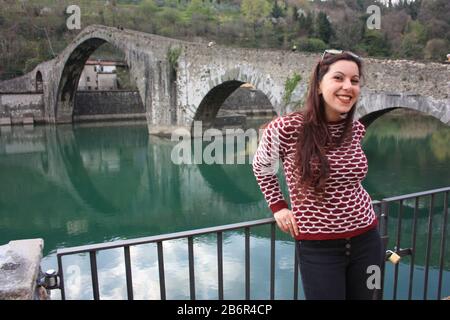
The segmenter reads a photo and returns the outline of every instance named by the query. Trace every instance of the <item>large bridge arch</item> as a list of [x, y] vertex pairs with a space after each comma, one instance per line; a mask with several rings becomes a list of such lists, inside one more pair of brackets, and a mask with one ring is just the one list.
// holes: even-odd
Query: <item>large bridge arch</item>
[[[268, 76], [264, 76], [263, 73], [253, 68], [235, 68], [222, 74], [211, 75], [211, 79], [205, 87], [200, 95], [201, 99], [193, 113], [191, 128], [195, 120], [196, 121], [202, 120], [202, 126], [206, 129], [211, 126], [220, 108], [225, 100], [237, 89], [242, 85], [249, 82], [255, 89], [260, 91], [265, 94], [271, 104], [273, 109], [278, 115], [282, 114], [282, 107], [280, 102], [271, 94], [271, 88], [274, 88], [275, 84], [272, 78]], [[206, 68], [209, 70], [214, 69]]]
[[401, 108], [399, 107], [394, 107], [392, 108], [388, 108], [372, 112], [365, 115], [360, 118], [359, 119], [360, 122], [363, 123], [366, 128], [370, 126], [370, 124], [374, 122], [376, 120], [383, 115], [392, 111]]
[[[127, 58], [127, 52], [122, 49], [109, 39], [106, 39], [97, 35], [90, 37], [92, 38], [83, 39], [68, 55], [64, 63], [64, 66], [58, 83], [57, 96], [54, 113], [57, 122], [70, 122], [73, 114], [76, 93], [80, 77], [86, 62], [94, 51], [95, 52], [100, 46], [106, 43], [110, 44], [117, 50], [122, 51]], [[136, 78], [132, 70], [130, 62], [125, 59], [132, 77]]]
[[367, 127], [375, 120], [383, 115], [396, 109], [403, 108], [414, 110], [431, 116], [437, 119], [446, 125], [450, 125], [450, 99], [444, 100], [436, 100], [431, 97], [426, 97], [416, 94], [383, 93], [363, 93], [360, 100], [359, 105], [356, 111], [356, 115], [360, 120]]

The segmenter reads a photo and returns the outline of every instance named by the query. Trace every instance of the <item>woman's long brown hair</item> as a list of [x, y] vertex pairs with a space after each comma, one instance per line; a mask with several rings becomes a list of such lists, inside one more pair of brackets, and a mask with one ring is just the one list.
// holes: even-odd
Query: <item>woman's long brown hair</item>
[[356, 102], [347, 114], [345, 121], [343, 133], [338, 139], [332, 140], [327, 124], [324, 101], [318, 90], [320, 82], [328, 71], [331, 65], [337, 61], [342, 60], [347, 60], [355, 62], [359, 69], [360, 78], [362, 78], [362, 64], [360, 60], [352, 55], [345, 52], [344, 53], [335, 55], [327, 54], [322, 60], [318, 62], [312, 73], [304, 109], [302, 111], [304, 120], [302, 129], [300, 130], [296, 147], [295, 164], [297, 179], [297, 187], [303, 190], [309, 187], [313, 187], [315, 191], [320, 194], [324, 191], [324, 187], [330, 173], [330, 169], [326, 154], [326, 147], [333, 146], [339, 146], [344, 142], [346, 138], [351, 136], [353, 124], [353, 117], [356, 107]]

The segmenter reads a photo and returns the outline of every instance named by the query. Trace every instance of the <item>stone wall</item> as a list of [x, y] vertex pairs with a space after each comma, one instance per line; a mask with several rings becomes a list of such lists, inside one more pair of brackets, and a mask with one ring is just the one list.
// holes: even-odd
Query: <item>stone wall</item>
[[8, 80], [2, 81], [0, 81], [0, 93], [19, 92], [35, 91], [35, 82], [33, 78], [32, 79], [33, 72], [31, 72], [27, 74], [19, 77]]
[[76, 95], [74, 113], [74, 121], [101, 120], [120, 118], [145, 118], [145, 111], [138, 91], [78, 91]]
[[[76, 100], [74, 112], [74, 121], [103, 120], [128, 119], [145, 119], [145, 110], [138, 92], [134, 91], [79, 91], [76, 95]], [[29, 122], [43, 123], [45, 120], [43, 115], [44, 111], [43, 94], [30, 92], [28, 93], [0, 93], [0, 124], [21, 124]]]
[[7, 119], [12, 124], [21, 124], [27, 121], [36, 122], [44, 122], [43, 114], [44, 112], [44, 108], [43, 95], [40, 93], [0, 93], [0, 119]]

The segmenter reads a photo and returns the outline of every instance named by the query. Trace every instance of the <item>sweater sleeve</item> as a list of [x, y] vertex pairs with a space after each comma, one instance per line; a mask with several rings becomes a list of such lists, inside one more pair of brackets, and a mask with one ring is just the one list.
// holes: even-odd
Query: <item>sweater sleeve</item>
[[360, 141], [364, 138], [366, 131], [366, 129], [364, 125], [359, 121], [357, 121], [358, 138], [358, 141], [362, 142]]
[[279, 160], [281, 151], [280, 136], [279, 132], [282, 121], [278, 118], [269, 123], [263, 133], [254, 157], [252, 163], [253, 171], [259, 186], [267, 202], [270, 209], [274, 213], [284, 208], [288, 208], [288, 205], [284, 198], [280, 188], [279, 180], [276, 174], [279, 166]]

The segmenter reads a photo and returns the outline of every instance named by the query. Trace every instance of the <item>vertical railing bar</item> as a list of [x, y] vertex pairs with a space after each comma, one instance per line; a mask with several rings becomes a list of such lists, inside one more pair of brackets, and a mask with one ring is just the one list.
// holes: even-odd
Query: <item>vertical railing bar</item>
[[[401, 235], [402, 220], [403, 206], [403, 200], [399, 200], [399, 207], [397, 223], [397, 235], [396, 246], [395, 250], [400, 250], [401, 246], [400, 247]], [[399, 266], [398, 262], [395, 266], [394, 277], [394, 285], [393, 300], [396, 300], [397, 298], [398, 276], [399, 270]]]
[[298, 300], [298, 293], [299, 273], [299, 268], [298, 249], [297, 240], [295, 240], [294, 243], [294, 286], [294, 295], [293, 299], [296, 300]]
[[162, 241], [158, 241], [157, 243], [158, 261], [159, 274], [160, 292], [160, 299], [162, 300], [166, 300], [165, 276], [164, 265], [163, 248]]
[[[382, 202], [377, 201], [374, 203], [373, 201], [372, 204], [374, 209], [378, 220], [378, 224], [377, 228], [381, 238], [382, 240], [382, 228], [384, 216], [382, 210]], [[380, 282], [381, 283], [381, 287], [377, 289], [375, 294], [373, 297], [374, 300], [379, 300], [383, 298], [381, 298], [382, 290], [382, 278], [383, 280], [382, 276]], [[384, 257], [385, 259], [384, 252], [385, 252], [383, 249], [383, 259], [381, 267], [381, 269], [383, 269], [384, 261]]]
[[126, 245], [128, 246], [124, 246], [125, 269], [126, 273], [126, 278], [127, 292], [128, 300], [134, 300], [133, 291], [132, 273], [131, 266], [130, 250], [130, 246]]
[[271, 223], [271, 233], [270, 254], [270, 300], [274, 300], [275, 296], [275, 243], [276, 227], [275, 223]]
[[218, 271], [218, 299], [223, 301], [224, 297], [223, 278], [223, 232], [219, 231], [218, 233], [217, 231], [217, 243]]
[[423, 300], [427, 300], [428, 283], [429, 265], [430, 258], [431, 252], [432, 229], [432, 217], [434, 204], [434, 200], [435, 194], [431, 194], [430, 197], [430, 203], [428, 221], [428, 233], [426, 251], [425, 273], [424, 276], [424, 291]]
[[195, 279], [194, 260], [193, 239], [193, 237], [188, 237], [188, 250], [189, 270], [189, 279], [190, 293], [190, 297], [191, 301], [196, 299], [195, 292]]
[[[382, 200], [380, 204], [381, 209], [381, 213], [380, 215], [381, 219], [380, 224], [380, 232], [383, 243], [383, 253], [386, 251], [389, 239], [389, 236], [387, 230], [388, 221], [388, 217], [389, 211], [388, 202]], [[383, 256], [383, 260], [381, 274], [381, 287], [379, 299], [382, 300], [384, 296], [384, 290], [385, 272], [385, 268], [386, 262]]]
[[250, 229], [249, 227], [245, 227], [245, 299], [248, 300], [250, 299]]
[[416, 244], [417, 222], [418, 216], [419, 200], [419, 196], [418, 196], [416, 197], [415, 198], [415, 202], [412, 229], [412, 240], [410, 265], [409, 276], [409, 278], [408, 300], [412, 300], [412, 292], [414, 281], [414, 266], [415, 260]]
[[64, 279], [63, 272], [62, 257], [61, 255], [57, 255], [58, 272], [59, 280], [59, 285], [61, 296], [61, 300], [66, 300], [65, 292]]
[[90, 260], [91, 276], [93, 291], [93, 296], [94, 300], [100, 300], [99, 289], [98, 279], [97, 266], [96, 255], [96, 251], [90, 251]]
[[448, 209], [448, 195], [448, 191], [444, 193], [444, 203], [443, 220], [443, 224], [441, 236], [440, 256], [439, 261], [439, 270], [438, 283], [437, 300], [441, 299], [442, 281], [444, 265], [445, 246], [446, 236], [447, 225]]

